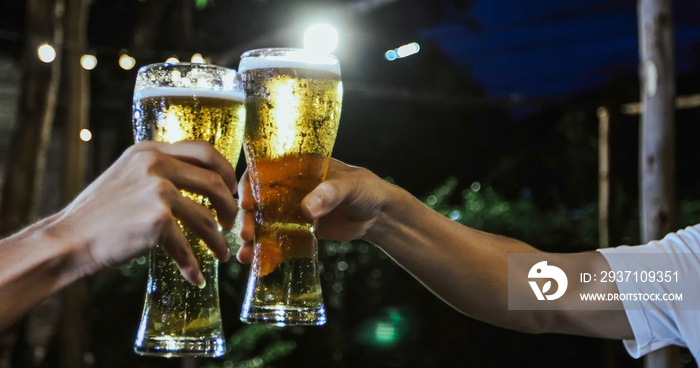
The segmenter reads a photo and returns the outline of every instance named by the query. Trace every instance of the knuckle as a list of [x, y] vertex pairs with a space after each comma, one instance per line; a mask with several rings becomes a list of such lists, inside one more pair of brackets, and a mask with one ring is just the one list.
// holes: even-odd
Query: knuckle
[[168, 180], [154, 175], [151, 181], [151, 190], [158, 198], [167, 199], [171, 199], [177, 190], [174, 184]]
[[213, 231], [218, 230], [218, 226], [217, 222], [211, 213], [207, 211], [208, 213], [204, 216], [203, 221], [203, 225], [207, 231]]
[[225, 195], [231, 192], [229, 188], [226, 184], [221, 176], [217, 174], [212, 173], [211, 184], [213, 190], [221, 195]]
[[198, 154], [203, 161], [208, 162], [212, 162], [217, 152], [213, 145], [208, 142], [204, 141], [189, 141], [197, 151]]
[[169, 207], [164, 202], [160, 201], [152, 201], [151, 209], [149, 219], [150, 217], [150, 227], [157, 230], [162, 233], [169, 225], [173, 220], [173, 216], [171, 212]]
[[156, 170], [162, 163], [162, 155], [156, 151], [150, 150], [139, 150], [132, 154], [132, 164], [139, 168], [146, 173], [150, 173]]

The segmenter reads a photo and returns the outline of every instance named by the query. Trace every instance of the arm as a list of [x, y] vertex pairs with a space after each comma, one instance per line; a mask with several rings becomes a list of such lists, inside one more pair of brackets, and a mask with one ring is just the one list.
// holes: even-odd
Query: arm
[[[495, 325], [527, 332], [555, 332], [613, 338], [632, 338], [632, 333], [623, 311], [509, 311], [507, 306], [508, 270], [508, 253], [531, 253], [539, 251], [527, 244], [513, 239], [483, 232], [461, 225], [429, 209], [406, 191], [379, 178], [367, 170], [333, 161], [330, 166], [328, 178], [303, 200], [302, 207], [308, 217], [319, 218], [318, 236], [335, 240], [364, 239], [380, 247], [400, 265], [445, 302], [466, 315]], [[561, 263], [578, 271], [609, 269], [602, 255], [596, 254], [590, 264], [574, 264], [570, 257], [561, 254]], [[239, 251], [238, 258], [245, 262], [251, 261], [252, 219], [248, 212], [244, 219], [241, 236], [248, 243]], [[245, 176], [241, 181], [241, 207], [245, 212], [253, 209]], [[617, 290], [595, 290], [601, 292], [613, 292]], [[532, 293], [530, 289], [521, 293]], [[533, 265], [522, 265], [528, 268]]]
[[34, 224], [8, 238], [0, 240], [0, 331], [42, 299], [77, 280], [120, 265], [158, 244], [162, 245], [177, 264], [185, 278], [197, 285], [204, 280], [186, 239], [177, 226], [176, 218], [205, 240], [219, 260], [226, 261], [230, 256], [226, 241], [217, 228], [217, 223], [210, 211], [181, 195], [180, 188], [208, 196], [217, 210], [219, 224], [225, 229], [232, 229], [236, 211], [233, 195], [236, 190], [235, 173], [229, 163], [208, 144], [203, 142], [182, 142], [174, 144], [143, 142], [132, 147], [69, 205], [58, 213]]

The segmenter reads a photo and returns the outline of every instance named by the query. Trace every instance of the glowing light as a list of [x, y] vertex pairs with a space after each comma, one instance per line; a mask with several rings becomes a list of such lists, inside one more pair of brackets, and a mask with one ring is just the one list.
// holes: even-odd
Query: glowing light
[[85, 54], [81, 56], [80, 61], [81, 66], [86, 70], [93, 70], [97, 65], [97, 59], [95, 55], [87, 54]]
[[119, 60], [119, 64], [122, 69], [126, 70], [130, 70], [135, 66], [136, 62], [134, 58], [125, 53], [120, 56]]
[[304, 47], [311, 50], [330, 53], [336, 49], [338, 45], [338, 33], [336, 29], [329, 25], [325, 24], [316, 24], [309, 27], [304, 34]]
[[165, 60], [165, 63], [173, 64], [177, 64], [180, 63], [179, 59], [176, 57], [172, 56]]
[[297, 146], [296, 141], [297, 136], [302, 137], [296, 134], [297, 130], [296, 122], [299, 114], [299, 109], [300, 99], [294, 97], [295, 80], [290, 79], [280, 82], [270, 84], [270, 99], [275, 102], [275, 109], [272, 110], [272, 118], [274, 123], [278, 128], [274, 134], [269, 137], [269, 145], [273, 150], [272, 154], [276, 156], [282, 156], [289, 151], [291, 147]]
[[180, 120], [177, 113], [174, 109], [170, 109], [166, 112], [163, 125], [158, 128], [163, 130], [159, 133], [161, 137], [164, 142], [172, 143], [176, 142], [181, 141], [185, 138], [185, 131], [181, 128], [180, 124]]
[[56, 52], [55, 49], [50, 45], [45, 43], [41, 45], [40, 45], [37, 50], [38, 57], [42, 62], [46, 63], [50, 63], [55, 60], [56, 56]]
[[420, 51], [420, 46], [417, 42], [414, 42], [401, 46], [395, 49], [386, 51], [385, 58], [389, 61], [393, 61], [399, 58], [404, 58], [408, 56], [414, 55]]
[[376, 342], [380, 344], [390, 344], [396, 342], [397, 338], [397, 333], [396, 329], [393, 324], [384, 322], [379, 322], [376, 326], [374, 333], [376, 333], [374, 337]]
[[399, 58], [403, 58], [417, 53], [420, 51], [420, 47], [418, 43], [414, 42], [401, 46], [395, 50]]
[[191, 59], [191, 63], [205, 63], [205, 59], [203, 58], [202, 54], [198, 53], [196, 53], [192, 55]]
[[81, 140], [85, 142], [87, 142], [91, 140], [92, 138], [92, 134], [90, 130], [88, 129], [82, 129], [79, 134]]

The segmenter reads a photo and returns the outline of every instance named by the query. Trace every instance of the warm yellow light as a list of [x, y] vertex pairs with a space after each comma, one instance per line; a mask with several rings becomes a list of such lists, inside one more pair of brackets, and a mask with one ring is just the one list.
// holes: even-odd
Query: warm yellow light
[[329, 25], [325, 24], [316, 24], [309, 27], [304, 34], [304, 47], [311, 50], [331, 53], [338, 47], [338, 33], [336, 29]]
[[38, 57], [42, 62], [46, 63], [50, 63], [55, 60], [56, 56], [56, 52], [54, 48], [50, 45], [46, 43], [45, 43], [41, 45], [40, 45], [37, 50]]
[[90, 130], [88, 129], [82, 129], [79, 134], [82, 141], [87, 142], [91, 140], [92, 138], [92, 134]]
[[180, 124], [180, 120], [176, 109], [169, 109], [165, 114], [165, 118], [163, 124], [159, 129], [163, 129], [162, 130], [159, 135], [162, 137], [162, 141], [170, 143], [181, 141], [185, 138], [185, 132], [182, 128]]
[[127, 54], [122, 54], [119, 59], [119, 64], [122, 69], [126, 70], [130, 70], [134, 67], [136, 63], [135, 59]]
[[164, 63], [175, 64], [176, 64], [180, 62], [178, 58], [173, 56], [174, 57], [170, 57], [164, 61], [166, 62]]
[[275, 102], [275, 107], [272, 111], [272, 116], [273, 124], [277, 126], [277, 130], [269, 138], [269, 146], [273, 149], [272, 156], [283, 156], [293, 147], [299, 146], [299, 142], [295, 141], [302, 138], [302, 134], [297, 135], [297, 127], [296, 123], [299, 115], [299, 111], [300, 99], [294, 97], [295, 80], [290, 79], [279, 82], [272, 82], [270, 85], [270, 99]]
[[205, 61], [201, 53], [195, 53], [191, 58], [191, 63], [205, 63]]
[[95, 55], [87, 54], [85, 54], [81, 56], [80, 61], [81, 66], [86, 70], [92, 70], [96, 67], [97, 63], [97, 59]]

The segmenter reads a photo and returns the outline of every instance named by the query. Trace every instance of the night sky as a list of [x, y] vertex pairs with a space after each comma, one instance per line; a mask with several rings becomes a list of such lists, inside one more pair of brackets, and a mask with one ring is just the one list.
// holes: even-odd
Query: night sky
[[[458, 22], [449, 22], [421, 32], [421, 37], [439, 42], [443, 51], [460, 67], [470, 68], [473, 76], [491, 96], [508, 96], [515, 94], [527, 97], [549, 97], [569, 94], [598, 86], [620, 73], [635, 73], [638, 63], [637, 11], [635, 2], [620, 0], [559, 1], [555, 0], [521, 1], [517, 0], [480, 0], [464, 12], [478, 20], [481, 30], [471, 30]], [[676, 0], [674, 9], [677, 73], [681, 75], [700, 69], [700, 2], [689, 0]]]

